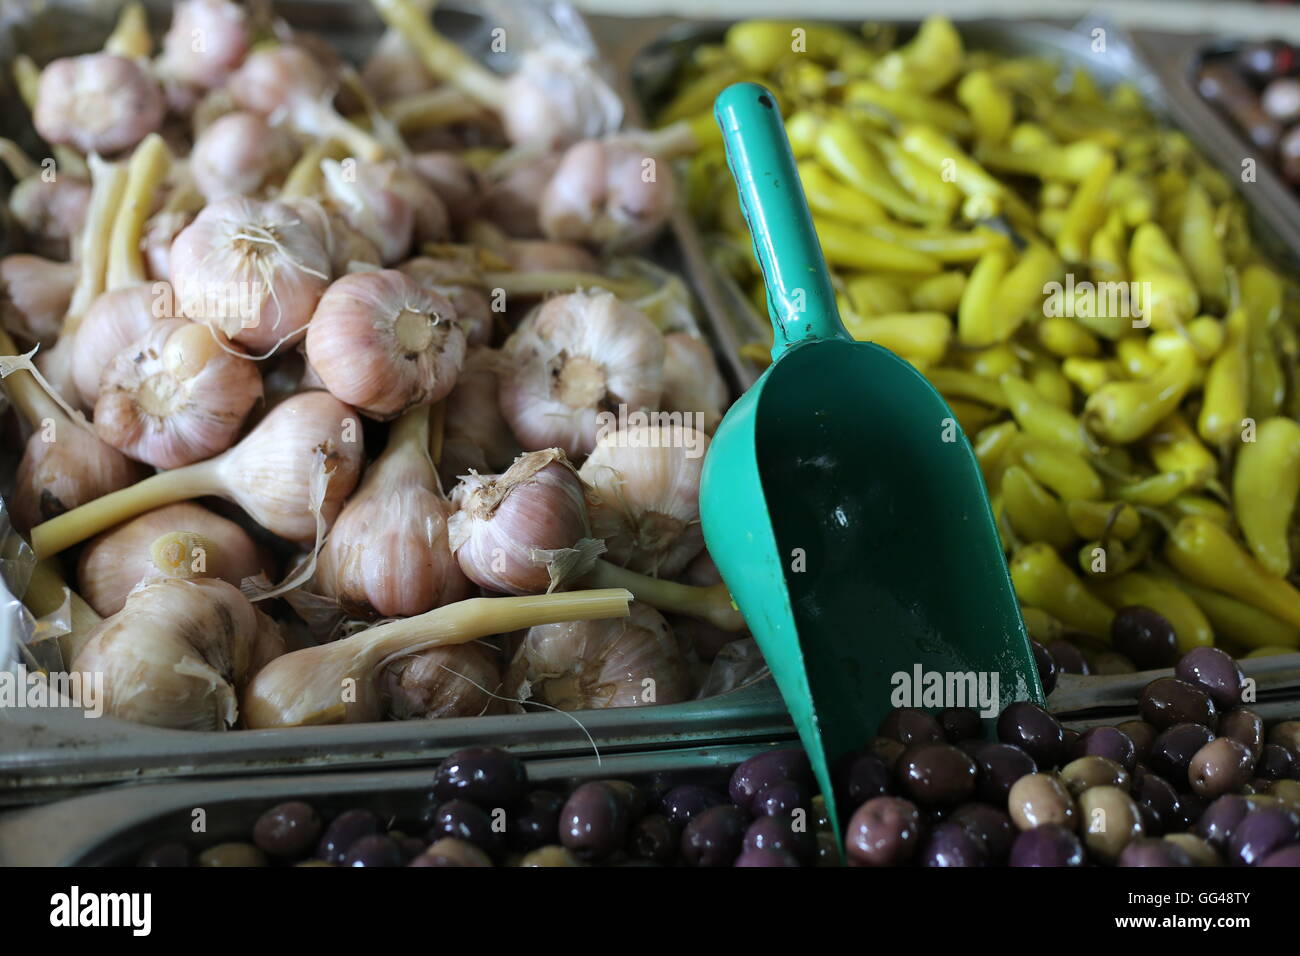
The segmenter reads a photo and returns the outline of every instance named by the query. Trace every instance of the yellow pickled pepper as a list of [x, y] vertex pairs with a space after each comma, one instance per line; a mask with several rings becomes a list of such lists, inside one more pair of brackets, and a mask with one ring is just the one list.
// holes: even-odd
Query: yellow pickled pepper
[[1044, 541], [1059, 549], [1073, 543], [1074, 533], [1061, 502], [1043, 487], [1020, 465], [1012, 465], [1003, 472], [1000, 487], [1004, 509], [1016, 532], [1030, 541]]
[[1226, 298], [1227, 268], [1226, 258], [1214, 226], [1215, 216], [1209, 193], [1200, 183], [1192, 181], [1183, 197], [1182, 219], [1178, 236], [1178, 249], [1202, 297], [1214, 302], [1223, 302]]
[[1160, 565], [1155, 565], [1154, 573], [1168, 578], [1200, 607], [1217, 635], [1249, 647], [1279, 646], [1293, 649], [1300, 645], [1300, 629], [1281, 620], [1252, 605], [1226, 594], [1194, 584]]
[[1246, 345], [1249, 369], [1248, 415], [1257, 420], [1275, 415], [1281, 410], [1286, 390], [1286, 378], [1273, 343], [1272, 331], [1282, 313], [1283, 291], [1281, 281], [1274, 271], [1260, 264], [1253, 264], [1243, 271], [1241, 279], [1241, 304], [1247, 315]]
[[1184, 264], [1160, 226], [1153, 222], [1145, 222], [1136, 227], [1130, 242], [1129, 271], [1133, 279], [1145, 293], [1144, 319], [1155, 329], [1176, 328], [1196, 316], [1200, 302], [1199, 294]]
[[1186, 472], [1196, 475], [1200, 484], [1214, 476], [1218, 467], [1217, 459], [1205, 446], [1180, 412], [1175, 411], [1159, 423], [1146, 437], [1146, 447], [1154, 465], [1162, 472]]
[[1212, 361], [1205, 378], [1201, 409], [1196, 428], [1203, 439], [1213, 445], [1221, 447], [1240, 434], [1248, 411], [1249, 389], [1249, 375], [1247, 314], [1243, 308], [1233, 310], [1226, 321], [1227, 337], [1223, 349]]
[[1104, 492], [1104, 483], [1085, 457], [1055, 443], [1028, 435], [1018, 435], [1011, 444], [1008, 456], [1025, 467], [1035, 479], [1067, 502], [1099, 500]]
[[1046, 399], [1031, 383], [1020, 377], [1008, 374], [1001, 376], [999, 380], [1014, 418], [1025, 433], [1058, 443], [1064, 447], [1081, 454], [1086, 454], [1087, 450], [1080, 421], [1067, 410]]
[[1300, 489], [1300, 425], [1288, 418], [1274, 417], [1257, 423], [1254, 441], [1244, 441], [1238, 454], [1233, 474], [1232, 497], [1236, 517], [1246, 541], [1257, 560], [1272, 575], [1283, 578], [1290, 573], [1293, 563], [1288, 538], [1288, 532]]
[[1115, 612], [1102, 601], [1090, 593], [1076, 575], [1064, 564], [1055, 550], [1048, 543], [1038, 542], [1020, 547], [1011, 557], [1010, 570], [1015, 590], [1021, 602], [1041, 609], [1068, 627], [1088, 634], [1109, 645], [1111, 624]]
[[1227, 529], [1204, 517], [1187, 517], [1180, 520], [1167, 539], [1164, 552], [1166, 558], [1175, 570], [1195, 584], [1225, 593], [1251, 604], [1293, 626], [1300, 627], [1300, 592], [1284, 579], [1271, 575], [1235, 541]]
[[1190, 388], [1198, 364], [1190, 345], [1171, 356], [1158, 373], [1143, 381], [1113, 382], [1099, 388], [1086, 399], [1083, 420], [1092, 432], [1107, 441], [1125, 444], [1135, 441], [1149, 432], [1162, 420], [1174, 412]]
[[1131, 540], [1143, 526], [1141, 516], [1133, 505], [1123, 502], [1072, 499], [1065, 502], [1067, 517], [1078, 536], [1088, 540], [1102, 539], [1103, 535], [1125, 541]]
[[1165, 617], [1174, 629], [1178, 642], [1178, 650], [1183, 654], [1196, 647], [1213, 646], [1214, 633], [1210, 622], [1195, 601], [1172, 583], [1157, 576], [1137, 571], [1129, 571], [1113, 578], [1109, 576], [1092, 581], [1092, 589], [1113, 608], [1136, 605], [1148, 607]]

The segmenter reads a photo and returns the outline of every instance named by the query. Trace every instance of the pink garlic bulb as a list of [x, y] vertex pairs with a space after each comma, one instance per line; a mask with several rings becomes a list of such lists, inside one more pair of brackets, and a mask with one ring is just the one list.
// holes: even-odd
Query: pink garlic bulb
[[700, 416], [693, 422], [701, 426], [703, 431], [711, 435], [718, 425], [729, 402], [729, 391], [707, 342], [686, 332], [675, 332], [665, 336], [664, 390], [661, 405], [664, 410]]
[[508, 425], [501, 414], [497, 397], [499, 356], [490, 349], [477, 348], [470, 351], [455, 387], [446, 400], [443, 446], [443, 458], [439, 472], [451, 483], [472, 469], [488, 473], [498, 473], [508, 468], [521, 451]]
[[449, 222], [446, 210], [436, 193], [412, 174], [402, 170], [393, 163], [355, 164], [350, 168], [331, 159], [322, 162], [328, 199], [343, 218], [377, 246], [383, 264], [392, 265], [406, 258], [413, 241], [441, 241], [449, 237]]
[[33, 255], [15, 254], [0, 259], [0, 325], [28, 342], [51, 345], [59, 336], [79, 273], [77, 264], [50, 261]]
[[22, 228], [27, 240], [26, 246], [31, 252], [49, 259], [66, 260], [70, 257], [73, 243], [84, 227], [92, 189], [87, 181], [68, 175], [47, 179], [39, 173], [20, 180], [10, 193], [8, 203], [10, 212]]
[[413, 155], [410, 159], [410, 167], [441, 199], [448, 212], [451, 224], [462, 229], [476, 217], [484, 187], [482, 176], [453, 151], [429, 151]]
[[163, 38], [159, 66], [167, 75], [187, 84], [205, 89], [221, 86], [247, 55], [252, 38], [252, 31], [248, 16], [242, 6], [229, 0], [183, 0], [174, 5], [171, 25]]
[[537, 272], [595, 272], [598, 267], [597, 259], [585, 248], [574, 243], [554, 240], [516, 239], [506, 242], [503, 250], [511, 271], [528, 273]]
[[176, 237], [194, 220], [196, 212], [164, 209], [150, 218], [146, 223], [143, 241], [144, 258], [149, 278], [170, 282], [171, 274], [171, 250]]
[[503, 98], [502, 119], [511, 142], [561, 148], [577, 140], [602, 136], [618, 129], [624, 119], [621, 99], [596, 69], [592, 60], [581, 51], [563, 44], [550, 44], [525, 53], [518, 69], [506, 82]]
[[543, 238], [539, 215], [539, 199], [560, 164], [560, 153], [549, 153], [535, 154], [502, 170], [489, 171], [488, 180], [478, 211], [480, 216], [511, 236], [518, 238]]
[[175, 317], [172, 290], [167, 282], [133, 285], [102, 293], [91, 305], [74, 334], [71, 363], [72, 380], [84, 408], [93, 408], [98, 398], [104, 368], [122, 351], [145, 336], [157, 322]]
[[379, 679], [379, 689], [386, 701], [384, 709], [390, 718], [399, 720], [481, 716], [496, 709], [493, 694], [499, 693], [501, 674], [492, 651], [476, 643], [437, 648], [398, 658], [386, 665]]
[[209, 202], [232, 196], [255, 196], [265, 191], [267, 187], [283, 178], [295, 159], [296, 147], [288, 133], [281, 128], [271, 126], [258, 114], [236, 111], [222, 116], [206, 128], [197, 138], [190, 157], [190, 170], [196, 185]]
[[54, 60], [42, 70], [33, 119], [37, 132], [50, 143], [72, 146], [82, 153], [114, 154], [131, 148], [161, 127], [166, 107], [159, 84], [138, 64], [125, 58], [102, 52]]
[[331, 276], [338, 277], [353, 271], [356, 265], [380, 267], [382, 263], [379, 249], [372, 241], [348, 223], [339, 210], [314, 199], [292, 199], [286, 201], [315, 231], [329, 259]]
[[24, 533], [39, 524], [110, 493], [130, 486], [146, 477], [147, 469], [104, 442], [89, 428], [61, 418], [35, 428], [27, 443], [18, 468], [10, 510], [14, 526]]
[[488, 299], [481, 290], [465, 283], [464, 270], [457, 264], [424, 256], [420, 256], [406, 261], [397, 270], [409, 276], [427, 290], [447, 298], [455, 310], [458, 321], [466, 332], [467, 344], [471, 347], [484, 346], [490, 341], [493, 327], [493, 313]]
[[361, 78], [366, 87], [377, 102], [382, 103], [423, 92], [436, 86], [436, 80], [428, 71], [420, 57], [399, 33], [387, 29], [381, 36], [363, 65], [361, 71]]

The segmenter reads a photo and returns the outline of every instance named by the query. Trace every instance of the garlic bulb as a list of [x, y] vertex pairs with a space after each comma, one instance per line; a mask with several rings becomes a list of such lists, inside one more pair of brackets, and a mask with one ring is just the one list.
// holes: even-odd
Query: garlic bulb
[[439, 196], [447, 210], [452, 225], [462, 228], [475, 218], [484, 188], [481, 176], [456, 153], [449, 151], [430, 151], [413, 155], [410, 159], [411, 170]]
[[664, 617], [648, 605], [632, 602], [628, 618], [603, 621], [569, 622], [531, 627], [517, 651], [507, 679], [508, 697], [530, 694], [532, 699], [564, 711], [572, 711], [682, 702], [690, 697], [692, 688], [688, 662]]
[[270, 126], [260, 115], [236, 110], [219, 118], [205, 129], [197, 138], [190, 157], [190, 169], [196, 185], [209, 202], [232, 196], [253, 196], [263, 192], [270, 185], [281, 180], [293, 164], [296, 149], [292, 139], [282, 128]]
[[488, 170], [487, 182], [478, 211], [481, 216], [511, 236], [519, 238], [543, 238], [539, 215], [539, 199], [560, 163], [560, 154], [549, 153], [531, 154], [502, 168]]
[[346, 276], [336, 281], [320, 300], [305, 337], [308, 362], [331, 392], [376, 419], [389, 419], [415, 405], [435, 403], [447, 394], [454, 386], [465, 357], [466, 340], [450, 301], [425, 289], [399, 271], [383, 270]]
[[78, 396], [84, 407], [93, 408], [98, 398], [104, 369], [119, 353], [147, 335], [158, 322], [174, 317], [174, 297], [169, 283], [159, 283], [135, 285], [102, 293], [92, 304], [74, 333], [71, 361], [71, 376]]
[[158, 65], [160, 72], [183, 83], [204, 89], [219, 87], [239, 65], [246, 55], [252, 40], [252, 28], [243, 6], [228, 0], [182, 0], [174, 5], [171, 24], [163, 39]]
[[138, 63], [106, 52], [53, 60], [41, 73], [37, 99], [33, 112], [33, 122], [40, 135], [49, 143], [72, 146], [82, 153], [108, 155], [127, 150], [161, 127], [165, 109], [163, 94], [157, 82]]
[[407, 257], [415, 234], [416, 210], [406, 195], [386, 185], [384, 177], [375, 174], [373, 168], [364, 174], [358, 169], [347, 170], [337, 161], [326, 159], [320, 164], [325, 178], [326, 195], [333, 206], [347, 223], [376, 245], [383, 265], [392, 265]]
[[97, 626], [73, 664], [73, 670], [104, 675], [104, 713], [138, 723], [183, 730], [220, 731], [238, 722], [238, 690], [252, 677], [251, 666], [259, 639], [273, 638], [275, 632], [236, 587], [218, 579], [167, 579], [150, 582], [128, 596], [123, 609]]
[[646, 150], [644, 144], [629, 136], [579, 142], [568, 149], [542, 195], [539, 205], [540, 225], [548, 238], [589, 242], [608, 250], [628, 251], [642, 248], [654, 240], [674, 210], [676, 191], [670, 165]]
[[610, 560], [633, 570], [664, 577], [676, 577], [704, 547], [699, 512], [699, 487], [709, 437], [694, 429], [678, 425], [636, 425], [603, 435], [579, 473], [593, 491], [591, 514], [594, 535], [604, 539]]
[[361, 79], [374, 98], [381, 103], [427, 90], [433, 87], [436, 81], [423, 65], [423, 61], [411, 48], [399, 33], [388, 29], [382, 35], [362, 66]]
[[170, 253], [171, 279], [182, 314], [220, 331], [255, 354], [268, 353], [303, 331], [329, 281], [329, 259], [316, 233], [293, 208], [279, 202], [263, 202], [241, 197], [231, 197], [207, 205], [192, 223], [177, 236]]
[[711, 435], [717, 427], [729, 402], [729, 393], [707, 342], [686, 332], [674, 332], [665, 336], [664, 390], [661, 405], [664, 411], [678, 412], [690, 417], [685, 420]]
[[14, 254], [0, 259], [0, 325], [29, 342], [51, 344], [58, 338], [79, 272], [78, 267], [72, 263], [55, 262], [32, 255]]
[[583, 51], [562, 44], [549, 44], [524, 54], [518, 70], [507, 81], [501, 104], [502, 119], [511, 141], [556, 147], [566, 145], [577, 140], [598, 137], [618, 129], [623, 119], [622, 101]]
[[331, 276], [337, 277], [349, 273], [358, 265], [381, 267], [380, 249], [372, 241], [348, 223], [341, 213], [334, 207], [327, 207], [315, 199], [291, 199], [286, 201], [316, 233], [329, 259]]
[[343, 508], [318, 557], [314, 578], [316, 591], [335, 600], [349, 616], [361, 618], [413, 616], [468, 597], [471, 590], [448, 544], [447, 519], [453, 509], [442, 495], [428, 451], [429, 408], [423, 405], [406, 413], [392, 426], [387, 448], [367, 470], [359, 488]]
[[464, 270], [457, 264], [420, 255], [402, 263], [397, 270], [409, 276], [427, 290], [447, 298], [454, 308], [458, 322], [466, 334], [467, 343], [470, 347], [485, 346], [490, 339], [493, 325], [493, 313], [486, 297], [478, 288], [464, 284]]
[[519, 445], [501, 414], [497, 398], [499, 357], [490, 349], [471, 349], [456, 385], [446, 401], [442, 459], [439, 472], [451, 482], [471, 469], [491, 473], [504, 472], [520, 453]]
[[171, 277], [171, 250], [176, 237], [193, 222], [197, 213], [186, 210], [175, 210], [165, 208], [147, 221], [142, 243], [144, 256], [149, 277], [156, 280], [169, 281]]
[[10, 212], [23, 230], [29, 251], [46, 258], [68, 260], [73, 244], [85, 223], [91, 192], [90, 183], [67, 174], [48, 181], [43, 174], [34, 174], [19, 181], [9, 195], [8, 204]]
[[491, 651], [478, 644], [471, 643], [455, 646], [434, 648], [396, 659], [384, 668], [379, 681], [380, 692], [386, 700], [385, 714], [399, 720], [479, 716], [493, 711], [502, 676]]
[[129, 594], [140, 582], [160, 574], [151, 554], [151, 547], [162, 534], [178, 531], [192, 532], [207, 540], [199, 554], [190, 553], [184, 556], [193, 576], [218, 578], [238, 588], [243, 579], [272, 570], [270, 558], [239, 525], [191, 502], [183, 502], [156, 509], [124, 523], [90, 540], [80, 554], [77, 567], [78, 590], [84, 599], [101, 615], [110, 616], [123, 608]]
[[500, 376], [500, 403], [503, 414], [525, 450], [557, 446], [573, 457], [587, 455], [595, 446], [602, 420], [600, 414], [625, 405], [629, 412], [657, 408], [662, 392], [664, 355], [663, 337], [644, 314], [610, 294], [577, 292], [550, 299], [522, 323], [502, 348], [510, 370]]
[[94, 415], [95, 430], [105, 441], [139, 461], [162, 468], [175, 468], [210, 457], [232, 446], [249, 411], [262, 395], [262, 382], [256, 364], [231, 347], [218, 344], [209, 328], [180, 318], [155, 323], [145, 336], [120, 352], [104, 369]]
[[521, 455], [502, 476], [467, 475], [451, 494], [459, 509], [448, 522], [451, 547], [467, 577], [488, 590], [510, 594], [538, 594], [556, 589], [588, 572], [604, 546], [590, 538], [586, 490], [573, 467], [558, 448]]
[[537, 272], [595, 272], [598, 264], [596, 258], [583, 247], [574, 243], [552, 240], [516, 239], [506, 243], [503, 251], [511, 270], [524, 273]]

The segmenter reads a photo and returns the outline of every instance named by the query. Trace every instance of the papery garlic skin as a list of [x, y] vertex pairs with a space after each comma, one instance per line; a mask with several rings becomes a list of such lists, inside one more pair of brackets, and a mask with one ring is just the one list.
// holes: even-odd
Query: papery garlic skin
[[132, 148], [148, 135], [161, 127], [165, 109], [164, 97], [158, 84], [141, 66], [126, 58], [103, 53], [85, 55], [54, 60], [42, 70], [33, 119], [36, 130], [49, 143], [72, 146], [82, 153], [113, 154]]
[[280, 202], [263, 202], [241, 197], [231, 197], [208, 205], [175, 239], [170, 254], [171, 279], [182, 315], [207, 324], [257, 355], [268, 352], [302, 332], [329, 281], [330, 261], [315, 231], [294, 208]]
[[467, 343], [471, 348], [486, 345], [490, 340], [493, 324], [493, 313], [487, 297], [477, 288], [464, 284], [466, 277], [463, 268], [452, 262], [419, 256], [402, 263], [397, 270], [409, 276], [427, 290], [447, 298], [455, 309], [457, 320], [466, 334]]
[[233, 348], [216, 343], [209, 328], [181, 318], [156, 323], [141, 339], [119, 353], [103, 370], [94, 417], [96, 431], [105, 441], [139, 461], [162, 468], [174, 468], [211, 457], [233, 445], [249, 411], [262, 395], [261, 379], [256, 364]]
[[578, 292], [551, 298], [523, 322], [502, 348], [510, 369], [500, 376], [499, 398], [503, 414], [525, 450], [557, 446], [574, 458], [588, 454], [595, 446], [601, 426], [601, 413], [625, 407], [628, 412], [657, 409], [663, 386], [664, 345], [662, 336], [645, 314], [605, 292]]
[[361, 69], [361, 79], [375, 100], [380, 103], [426, 91], [436, 86], [436, 80], [428, 71], [422, 59], [398, 32], [386, 29], [372, 49]]
[[459, 509], [448, 521], [450, 545], [467, 577], [488, 590], [517, 595], [540, 594], [558, 587], [588, 571], [604, 547], [590, 539], [586, 491], [575, 470], [558, 448], [522, 455], [502, 476], [467, 475], [452, 493], [452, 499]]
[[34, 428], [19, 463], [10, 510], [14, 526], [24, 534], [33, 527], [88, 502], [136, 483], [148, 475], [148, 469], [104, 442], [90, 429], [66, 420], [48, 420]]
[[29, 254], [13, 254], [0, 259], [0, 325], [22, 339], [47, 345], [52, 344], [58, 337], [73, 294], [79, 271], [76, 264], [51, 261]]
[[641, 602], [633, 602], [627, 619], [541, 625], [530, 629], [517, 651], [507, 678], [508, 697], [517, 695], [527, 687], [532, 699], [563, 711], [574, 711], [683, 702], [691, 696], [692, 682], [688, 662], [668, 623], [659, 612]]
[[493, 694], [499, 693], [501, 675], [492, 651], [480, 645], [471, 643], [457, 646], [433, 648], [419, 653], [398, 658], [384, 668], [379, 679], [379, 689], [386, 702], [384, 709], [388, 717], [399, 720], [481, 716], [495, 709]]
[[71, 362], [71, 375], [78, 397], [85, 408], [93, 408], [98, 398], [103, 370], [120, 352], [145, 337], [158, 322], [175, 317], [174, 298], [170, 285], [165, 282], [133, 285], [102, 293], [88, 309], [74, 335]]
[[415, 235], [417, 218], [415, 207], [405, 193], [391, 187], [387, 175], [376, 171], [377, 164], [364, 164], [367, 168], [363, 171], [358, 163], [346, 168], [339, 162], [327, 159], [321, 163], [325, 181], [325, 193], [332, 206], [347, 223], [376, 245], [382, 265], [393, 265], [406, 258]]
[[62, 261], [70, 257], [72, 245], [84, 226], [91, 196], [91, 185], [84, 180], [66, 174], [48, 181], [42, 173], [25, 178], [15, 185], [8, 198], [9, 210], [25, 233], [27, 249], [41, 256]]
[[238, 588], [244, 578], [271, 571], [272, 565], [269, 557], [240, 526], [196, 504], [183, 502], [150, 511], [91, 539], [82, 550], [77, 567], [78, 593], [101, 615], [107, 617], [122, 609], [131, 590], [143, 581], [161, 575], [151, 558], [151, 545], [163, 534], [180, 531], [195, 532], [212, 542], [211, 552], [187, 556], [186, 560], [194, 576], [218, 578]]
[[683, 332], [675, 332], [665, 336], [664, 386], [661, 406], [664, 411], [678, 412], [684, 415], [700, 415], [699, 419], [687, 419], [702, 424], [704, 432], [710, 435], [715, 431], [729, 403], [729, 390], [719, 371], [711, 350], [704, 340]]
[[296, 148], [290, 135], [281, 128], [271, 126], [259, 115], [242, 111], [235, 111], [222, 116], [210, 125], [198, 136], [190, 156], [190, 168], [195, 184], [209, 203], [232, 196], [256, 196], [285, 175], [295, 159]]
[[314, 199], [294, 199], [287, 202], [315, 232], [329, 259], [331, 277], [346, 275], [358, 265], [381, 267], [381, 254], [375, 243], [349, 224], [339, 211]]
[[163, 210], [150, 218], [146, 224], [142, 244], [147, 271], [151, 279], [162, 281], [171, 281], [171, 250], [176, 237], [194, 220], [196, 214], [188, 211]]
[[306, 335], [306, 351], [310, 364], [330, 392], [374, 418], [389, 419], [413, 406], [434, 403], [452, 391], [466, 355], [466, 339], [449, 300], [425, 289], [408, 276], [392, 269], [348, 275], [336, 281], [319, 301]]
[[238, 107], [266, 116], [290, 109], [296, 100], [324, 100], [332, 95], [333, 81], [314, 56], [298, 45], [284, 44], [258, 50], [248, 55], [237, 70], [229, 77], [228, 89]]
[[512, 237], [539, 239], [543, 237], [538, 208], [539, 199], [559, 164], [561, 155], [549, 152], [533, 156], [506, 169], [490, 173], [478, 210], [478, 214]]
[[159, 66], [168, 76], [187, 84], [204, 89], [220, 86], [239, 65], [247, 54], [252, 40], [252, 29], [243, 7], [228, 0], [185, 0], [174, 5], [171, 25], [163, 38]]
[[583, 51], [562, 44], [549, 44], [525, 53], [518, 68], [507, 81], [503, 101], [502, 119], [511, 142], [550, 147], [563, 146], [580, 139], [598, 137], [618, 129], [623, 120], [623, 107], [620, 99]]
[[497, 398], [499, 357], [492, 349], [471, 349], [456, 385], [446, 400], [443, 451], [445, 465], [449, 449], [459, 446], [462, 459], [469, 467], [447, 470], [440, 468], [440, 473], [453, 482], [471, 468], [486, 473], [501, 473], [518, 457], [521, 451], [508, 425], [501, 414]]
[[428, 151], [414, 155], [410, 159], [411, 170], [440, 197], [447, 211], [452, 225], [462, 229], [476, 217], [485, 185], [480, 174], [453, 151]]

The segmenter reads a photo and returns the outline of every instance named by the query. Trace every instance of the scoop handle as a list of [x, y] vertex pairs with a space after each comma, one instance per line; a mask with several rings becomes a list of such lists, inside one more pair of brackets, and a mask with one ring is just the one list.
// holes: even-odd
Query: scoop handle
[[812, 339], [850, 338], [840, 320], [831, 281], [800, 182], [775, 96], [761, 85], [745, 82], [731, 85], [718, 95], [713, 112], [721, 129], [726, 154], [765, 283], [769, 315], [775, 333], [772, 354], [774, 362], [791, 346]]

